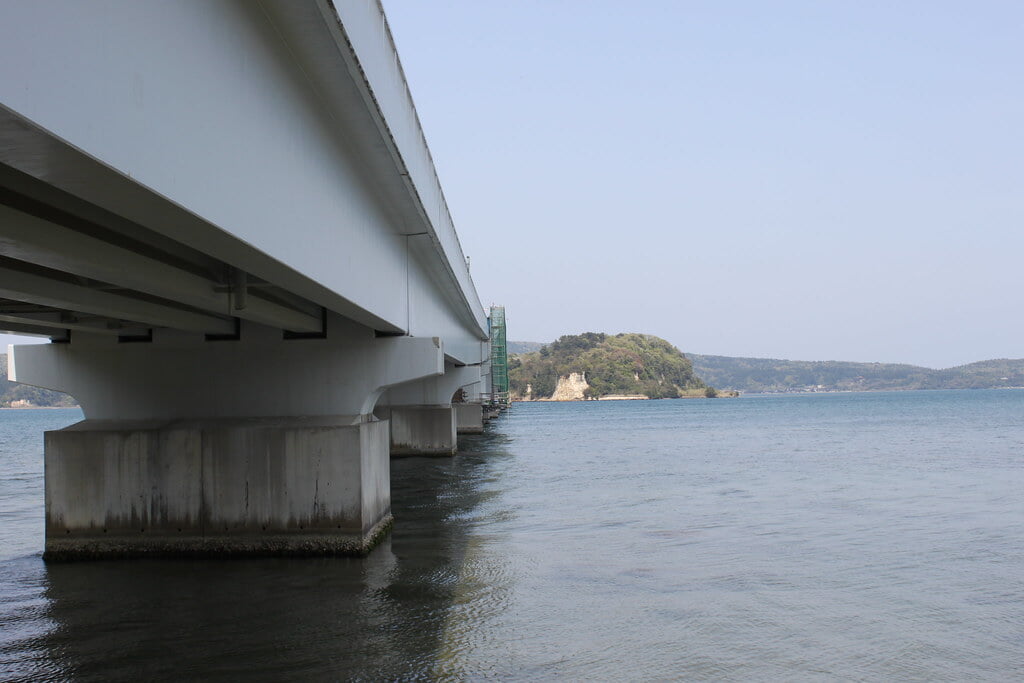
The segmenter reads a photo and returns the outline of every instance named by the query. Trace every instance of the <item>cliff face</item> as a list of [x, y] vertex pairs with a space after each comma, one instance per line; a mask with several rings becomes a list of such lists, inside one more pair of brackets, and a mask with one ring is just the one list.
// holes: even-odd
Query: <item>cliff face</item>
[[564, 377], [559, 377], [555, 390], [549, 400], [556, 401], [566, 401], [581, 400], [585, 398], [590, 387], [586, 380], [586, 373], [576, 373], [574, 372]]
[[616, 396], [624, 397], [674, 398], [686, 395], [702, 395], [706, 385], [694, 374], [689, 360], [677, 349], [666, 341], [649, 335], [585, 333], [581, 335], [564, 336], [536, 352], [515, 356], [510, 361], [510, 381], [513, 398], [529, 400], [566, 400], [597, 399]]

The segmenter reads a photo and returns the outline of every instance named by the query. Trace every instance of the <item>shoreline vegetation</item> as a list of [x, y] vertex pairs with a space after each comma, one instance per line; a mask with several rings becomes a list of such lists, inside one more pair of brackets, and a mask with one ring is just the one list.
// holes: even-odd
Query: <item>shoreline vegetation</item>
[[[991, 359], [945, 369], [935, 369], [907, 364], [830, 361], [796, 361], [779, 359], [718, 356], [685, 353], [697, 381], [717, 388], [718, 395], [730, 395], [734, 392], [752, 394], [830, 393], [913, 390], [1001, 389], [1024, 388], [1024, 359]], [[540, 351], [544, 343], [511, 341], [508, 346], [513, 358], [525, 358]]]

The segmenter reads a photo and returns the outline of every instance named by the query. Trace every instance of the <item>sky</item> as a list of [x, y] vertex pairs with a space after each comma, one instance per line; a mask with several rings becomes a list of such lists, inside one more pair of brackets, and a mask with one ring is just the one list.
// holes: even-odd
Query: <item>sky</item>
[[815, 360], [902, 362], [942, 368], [988, 358], [1024, 356], [1024, 2], [729, 1], [479, 0], [384, 0], [384, 5], [436, 166], [482, 301], [505, 305], [511, 339], [543, 342], [585, 331], [652, 333], [694, 353]]
[[1024, 45], [1024, 2], [871, 1], [571, 0], [383, 0], [431, 151], [482, 301], [506, 306], [510, 339], [542, 342], [584, 331], [651, 333], [693, 353], [797, 359], [901, 362], [942, 368], [989, 358], [1024, 357]]

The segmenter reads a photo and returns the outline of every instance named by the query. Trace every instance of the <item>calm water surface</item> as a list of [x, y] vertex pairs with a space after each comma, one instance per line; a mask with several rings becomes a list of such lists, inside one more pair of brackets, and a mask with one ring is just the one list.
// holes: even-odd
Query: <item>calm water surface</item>
[[45, 565], [42, 561], [42, 432], [80, 419], [77, 411], [0, 411], [0, 679], [418, 679], [1015, 680], [1024, 676], [1024, 391], [845, 394], [684, 401], [518, 404], [481, 436], [461, 440], [462, 454], [450, 459], [409, 458], [392, 461], [394, 535], [368, 559], [99, 562]]

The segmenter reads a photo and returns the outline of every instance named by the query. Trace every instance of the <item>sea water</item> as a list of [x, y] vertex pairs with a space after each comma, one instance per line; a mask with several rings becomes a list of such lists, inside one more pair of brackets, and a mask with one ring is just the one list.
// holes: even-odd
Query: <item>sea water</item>
[[42, 432], [81, 419], [77, 410], [0, 411], [0, 680], [183, 678], [273, 680], [281, 679], [766, 680], [1012, 680], [1024, 674], [1024, 390], [803, 395], [702, 400], [517, 404], [478, 436], [462, 438], [455, 458], [407, 458], [392, 460], [393, 536], [366, 559], [141, 560], [43, 564]]

